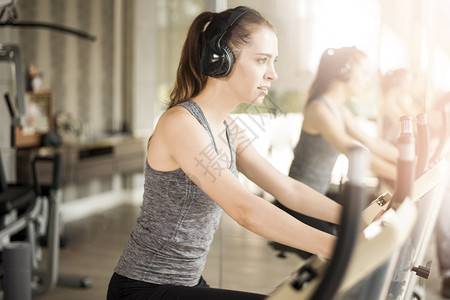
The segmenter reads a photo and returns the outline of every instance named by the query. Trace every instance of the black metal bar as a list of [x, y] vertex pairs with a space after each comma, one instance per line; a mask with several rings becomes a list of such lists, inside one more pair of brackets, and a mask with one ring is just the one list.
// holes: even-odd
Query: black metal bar
[[32, 21], [16, 21], [8, 20], [8, 21], [0, 23], [0, 26], [9, 26], [20, 27], [41, 28], [48, 29], [58, 31], [64, 33], [71, 34], [83, 39], [86, 39], [90, 41], [95, 41], [96, 37], [90, 34], [80, 30], [74, 29], [61, 25], [49, 23]]
[[341, 228], [337, 243], [331, 260], [324, 276], [311, 299], [320, 300], [326, 300], [333, 299], [339, 287], [344, 276], [352, 254], [360, 230], [361, 218], [361, 212], [365, 204], [366, 194], [366, 190], [363, 183], [364, 173], [366, 172], [368, 164], [368, 153], [366, 149], [361, 147], [355, 147], [349, 150], [349, 169], [348, 173], [349, 181], [344, 185], [341, 197], [343, 208], [341, 219]]
[[11, 101], [9, 93], [5, 93], [4, 97], [8, 107], [9, 112], [11, 117], [10, 134], [10, 144], [12, 148], [15, 148], [16, 144], [16, 125], [17, 114], [15, 111]]

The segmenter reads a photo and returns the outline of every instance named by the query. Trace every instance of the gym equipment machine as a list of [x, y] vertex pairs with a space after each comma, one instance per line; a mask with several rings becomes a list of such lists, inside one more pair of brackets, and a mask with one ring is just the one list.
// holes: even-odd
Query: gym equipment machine
[[[34, 156], [30, 162], [33, 180], [32, 184], [26, 185], [7, 184], [2, 162], [0, 166], [0, 250], [10, 241], [10, 237], [20, 232], [26, 231], [26, 241], [30, 249], [30, 257], [33, 276], [30, 286], [18, 284], [17, 292], [30, 290], [35, 295], [43, 294], [54, 288], [56, 284], [83, 288], [91, 286], [92, 282], [90, 278], [58, 275], [59, 247], [59, 218], [61, 163], [60, 153], [55, 152]], [[16, 144], [15, 137], [16, 128], [21, 126], [23, 117], [25, 113], [24, 92], [24, 86], [21, 74], [21, 60], [19, 48], [14, 45], [0, 45], [0, 61], [11, 62], [15, 76], [13, 81], [17, 98], [12, 101], [8, 93], [4, 95], [11, 119], [11, 147], [15, 148]], [[42, 183], [37, 173], [39, 163], [53, 164], [53, 169], [51, 183], [47, 184]], [[46, 238], [47, 253], [46, 268], [40, 267], [39, 262], [42, 257], [42, 248], [41, 241]], [[8, 289], [11, 285], [0, 287], [0, 297], [4, 291], [6, 296], [14, 295], [15, 291], [9, 293]], [[19, 300], [24, 297], [18, 296]], [[8, 270], [12, 269], [7, 265]]]
[[[347, 245], [347, 251], [352, 253], [349, 257], [334, 255], [331, 261], [317, 256], [311, 257], [270, 294], [268, 299], [275, 300], [284, 299], [409, 299], [414, 295], [417, 299], [421, 298], [414, 292], [417, 276], [411, 276], [413, 272], [426, 277], [429, 272], [430, 262], [425, 267], [420, 265], [436, 216], [436, 209], [442, 197], [442, 183], [447, 174], [448, 164], [444, 159], [434, 164], [428, 162], [427, 158], [428, 152], [426, 146], [419, 150], [418, 165], [415, 164], [415, 142], [412, 133], [412, 118], [406, 116], [401, 120], [402, 132], [399, 138], [399, 148], [398, 179], [394, 194], [384, 193], [372, 202], [362, 213], [361, 223], [364, 229], [357, 237], [354, 248]], [[421, 141], [428, 138], [426, 127], [417, 130]], [[340, 274], [342, 278], [337, 287], [330, 279]], [[405, 252], [412, 249], [415, 254], [404, 259]], [[426, 118], [420, 120], [418, 126], [426, 126]], [[386, 210], [378, 219], [373, 220], [382, 210]], [[403, 278], [403, 285], [399, 287], [398, 278]], [[345, 184], [352, 186], [352, 181], [349, 173], [349, 182]], [[394, 272], [402, 269], [402, 277]], [[339, 264], [331, 262], [335, 259], [342, 260]], [[343, 225], [341, 234], [347, 230]], [[329, 298], [320, 298], [326, 293]], [[336, 272], [336, 266], [340, 266], [340, 270]], [[340, 234], [336, 250], [339, 245]]]
[[343, 211], [341, 217], [341, 231], [334, 252], [333, 257], [329, 261], [319, 256], [315, 255], [308, 258], [304, 264], [281, 285], [277, 288], [269, 295], [268, 299], [272, 300], [285, 299], [332, 299], [337, 291], [349, 262], [359, 231], [360, 217], [363, 206], [362, 199], [365, 199], [365, 189], [362, 180], [368, 164], [368, 154], [366, 149], [361, 147], [356, 147], [349, 150], [349, 165], [348, 176], [349, 180], [345, 183], [342, 195]]

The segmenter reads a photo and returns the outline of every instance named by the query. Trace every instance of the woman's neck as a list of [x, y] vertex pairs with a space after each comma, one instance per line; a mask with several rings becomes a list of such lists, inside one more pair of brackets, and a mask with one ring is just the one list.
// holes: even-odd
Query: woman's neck
[[221, 125], [226, 118], [229, 113], [233, 110], [236, 105], [232, 100], [228, 97], [226, 92], [221, 91], [221, 89], [215, 88], [209, 88], [207, 87], [198, 95], [191, 100], [196, 102], [202, 110], [211, 125]]
[[344, 88], [336, 88], [338, 87], [331, 89], [323, 94], [322, 97], [326, 99], [327, 101], [332, 102], [338, 105], [341, 105], [345, 103], [345, 101], [347, 101], [349, 96], [348, 95], [345, 91]]

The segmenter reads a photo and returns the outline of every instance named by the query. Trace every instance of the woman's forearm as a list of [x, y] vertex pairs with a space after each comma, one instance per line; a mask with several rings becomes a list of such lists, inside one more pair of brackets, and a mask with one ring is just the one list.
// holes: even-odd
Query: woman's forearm
[[316, 229], [305, 224], [268, 202], [261, 199], [263, 205], [253, 205], [246, 214], [245, 222], [240, 224], [249, 230], [270, 240], [315, 254], [321, 255], [327, 258], [331, 258], [336, 242], [336, 237]]
[[312, 217], [336, 224], [339, 224], [342, 209], [341, 205], [329, 198], [306, 185], [296, 180], [290, 193], [287, 193], [276, 199], [284, 205], [293, 210]]
[[375, 155], [372, 155], [370, 164], [371, 166], [371, 170], [377, 175], [395, 182], [396, 178], [396, 167], [394, 164], [390, 163]]

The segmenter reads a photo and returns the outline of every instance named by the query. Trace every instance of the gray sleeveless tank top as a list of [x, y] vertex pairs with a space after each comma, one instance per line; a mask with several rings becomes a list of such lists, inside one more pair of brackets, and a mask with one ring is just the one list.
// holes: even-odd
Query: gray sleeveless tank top
[[[329, 187], [332, 171], [340, 152], [332, 145], [320, 134], [313, 135], [302, 130], [300, 136], [299, 142], [294, 149], [294, 158], [290, 166], [289, 176], [302, 182], [319, 192], [325, 194]], [[328, 105], [324, 98], [318, 98], [311, 101], [321, 101]]]
[[[133, 279], [158, 284], [169, 284], [187, 286], [194, 286], [198, 283], [205, 265], [207, 255], [222, 214], [222, 209], [196, 185], [191, 180], [181, 169], [170, 171], [159, 171], [152, 169], [146, 161], [145, 166], [145, 178], [143, 200], [141, 211], [134, 228], [116, 267], [115, 272], [121, 275]], [[195, 102], [189, 100], [180, 104], [188, 110], [200, 122], [211, 137], [212, 147], [218, 152], [210, 127], [203, 113]], [[230, 129], [224, 120], [225, 130], [231, 154], [230, 170], [237, 176], [235, 157], [236, 148]]]

